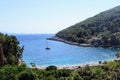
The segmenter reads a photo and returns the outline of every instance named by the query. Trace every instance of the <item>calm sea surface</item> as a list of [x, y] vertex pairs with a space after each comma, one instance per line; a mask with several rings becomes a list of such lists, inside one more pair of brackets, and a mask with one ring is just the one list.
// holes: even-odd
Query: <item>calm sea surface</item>
[[[111, 60], [115, 58], [115, 53], [119, 51], [118, 50], [112, 49], [99, 48], [85, 47], [80, 47], [72, 45], [66, 44], [62, 42], [53, 41], [49, 40], [47, 41], [46, 38], [48, 38], [53, 36], [55, 35], [49, 34], [39, 34], [35, 35], [16, 35], [16, 36], [20, 42], [20, 45], [24, 45], [25, 49], [24, 47], [23, 59], [28, 66], [29, 66], [31, 62], [36, 64], [38, 66], [45, 66], [54, 65], [58, 66], [69, 65], [80, 65], [92, 63], [97, 63], [98, 61]], [[49, 50], [44, 49], [47, 47], [47, 42], [48, 42], [48, 46], [52, 49]]]

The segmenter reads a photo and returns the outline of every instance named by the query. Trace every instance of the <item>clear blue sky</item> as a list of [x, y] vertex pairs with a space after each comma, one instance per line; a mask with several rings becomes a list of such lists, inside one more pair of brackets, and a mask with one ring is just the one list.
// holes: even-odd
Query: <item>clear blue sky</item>
[[94, 16], [94, 15], [106, 10], [110, 9], [119, 5], [120, 5], [120, 0], [0, 0], [0, 32], [15, 33], [55, 33], [72, 25], [86, 19], [87, 18]]

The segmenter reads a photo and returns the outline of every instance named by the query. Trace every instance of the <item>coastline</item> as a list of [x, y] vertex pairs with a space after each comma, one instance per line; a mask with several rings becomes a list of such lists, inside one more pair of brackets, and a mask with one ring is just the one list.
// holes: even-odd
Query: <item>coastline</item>
[[[76, 42], [68, 41], [64, 39], [54, 36], [53, 37], [47, 38], [47, 40], [51, 40], [56, 41], [63, 42], [67, 44], [78, 46], [85, 47], [97, 47], [95, 46], [90, 44], [83, 43], [81, 44]], [[113, 49], [120, 49], [120, 45], [116, 46], [104, 45], [98, 45], [100, 46], [96, 46], [98, 47], [106, 48]]]
[[[106, 60], [107, 62], [117, 60], [116, 58], [112, 58], [114, 59], [102, 60], [100, 64], [99, 65], [99, 61], [97, 62], [93, 62], [82, 64], [68, 65], [70, 64], [63, 65], [57, 66], [59, 65], [54, 65], [52, 66], [56, 66], [58, 70], [61, 69], [68, 69], [73, 70], [77, 69], [81, 67], [92, 66], [98, 66], [103, 65]], [[47, 38], [47, 40], [51, 40], [56, 41], [63, 42], [67, 44], [78, 46], [87, 47], [96, 47], [90, 44], [80, 44], [76, 42], [67, 41], [67, 40], [54, 36], [53, 37]], [[39, 65], [35, 67], [31, 67], [29, 68], [34, 68], [43, 69], [43, 70], [47, 68], [45, 67], [49, 67], [47, 66]], [[111, 49], [113, 48], [111, 47], [105, 47]], [[104, 46], [100, 46], [97, 48], [102, 47]], [[52, 65], [48, 65], [50, 66]]]
[[54, 36], [50, 38], [47, 38], [47, 40], [51, 40], [63, 42], [67, 44], [79, 46], [86, 47], [93, 47], [93, 45], [89, 44], [80, 44], [76, 42], [68, 41], [64, 39]]
[[[93, 62], [86, 64], [82, 64], [68, 65], [69, 64], [61, 66], [53, 65], [54, 66], [58, 67], [57, 68], [57, 70], [64, 69], [74, 70], [80, 68], [88, 66], [92, 67], [90, 66], [100, 66], [104, 64], [104, 62], [108, 61], [107, 62], [118, 60], [120, 59], [113, 58], [115, 59], [101, 61], [101, 62], [100, 64], [98, 60], [98, 62]], [[37, 66], [35, 67], [29, 67], [31, 68], [35, 68], [43, 70], [47, 69], [45, 68], [49, 66]], [[50, 64], [50, 66], [51, 66], [51, 65]]]
[[[98, 66], [103, 64], [95, 63], [89, 63], [91, 64], [87, 64], [77, 65], [68, 65], [58, 66], [54, 65], [52, 66], [56, 66], [58, 70], [63, 69], [68, 69], [73, 70], [77, 69], [81, 67], [90, 66]], [[31, 68], [35, 68], [42, 69], [43, 70], [47, 68], [44, 66], [38, 66], [36, 67], [29, 67]], [[51, 66], [51, 65], [50, 64], [50, 66]]]

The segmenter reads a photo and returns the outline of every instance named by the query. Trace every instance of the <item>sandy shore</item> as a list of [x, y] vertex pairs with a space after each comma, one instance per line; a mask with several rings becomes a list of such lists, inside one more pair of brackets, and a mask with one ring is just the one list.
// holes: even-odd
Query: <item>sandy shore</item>
[[[68, 69], [73, 70], [77, 69], [81, 67], [90, 66], [95, 66], [104, 65], [102, 64], [106, 61], [101, 61], [101, 64], [98, 63], [100, 62], [86, 64], [82, 64], [78, 65], [80, 64], [76, 65], [66, 65], [60, 66], [56, 66], [58, 70], [63, 69]], [[44, 66], [37, 66], [35, 67], [31, 67], [29, 68], [34, 68], [43, 69], [43, 70], [47, 68]], [[110, 60], [106, 60], [107, 62], [116, 60], [120, 60], [118, 59], [114, 59]]]
[[[90, 63], [92, 64], [79, 65], [66, 65], [60, 66], [56, 66], [58, 70], [63, 69], [68, 69], [72, 70], [77, 69], [81, 67], [84, 67], [88, 65], [89, 66], [96, 66], [101, 65], [103, 64], [95, 63]], [[42, 69], [46, 69], [46, 67], [44, 66], [39, 66], [38, 68], [38, 66], [35, 68]]]

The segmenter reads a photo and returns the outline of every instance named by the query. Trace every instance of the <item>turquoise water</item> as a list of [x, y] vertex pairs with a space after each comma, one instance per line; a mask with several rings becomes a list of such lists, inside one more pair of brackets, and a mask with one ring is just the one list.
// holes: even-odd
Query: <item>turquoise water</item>
[[29, 66], [31, 62], [36, 64], [38, 66], [45, 66], [54, 65], [58, 66], [69, 65], [80, 65], [92, 63], [96, 63], [100, 61], [111, 60], [115, 58], [115, 53], [119, 51], [115, 49], [100, 48], [84, 47], [80, 47], [72, 45], [66, 44], [62, 42], [53, 41], [49, 40], [48, 42], [48, 46], [52, 49], [48, 50], [46, 50], [47, 42], [46, 38], [48, 38], [53, 36], [55, 35], [49, 34], [39, 34], [35, 35], [16, 35], [16, 36], [20, 42], [20, 45], [24, 45], [25, 49], [24, 48], [23, 59], [28, 66]]

